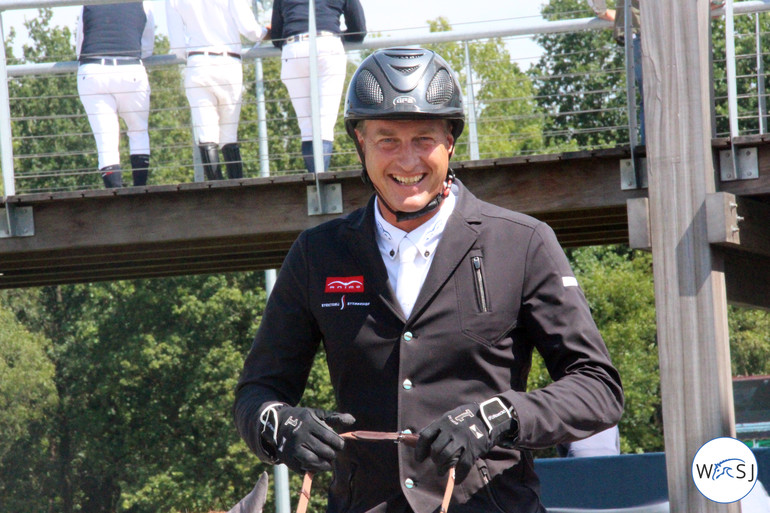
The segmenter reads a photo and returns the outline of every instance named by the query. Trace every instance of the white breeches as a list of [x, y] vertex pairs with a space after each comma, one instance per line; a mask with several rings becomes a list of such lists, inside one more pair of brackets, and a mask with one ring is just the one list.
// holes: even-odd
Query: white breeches
[[[323, 140], [334, 141], [334, 129], [345, 81], [347, 60], [340, 37], [317, 37], [316, 42], [318, 57], [317, 61], [320, 107], [321, 135]], [[282, 59], [281, 78], [289, 93], [298, 121], [303, 141], [312, 140], [312, 127], [309, 70], [309, 40], [304, 40], [284, 45], [282, 49]]]
[[85, 109], [97, 145], [99, 169], [109, 166], [120, 164], [119, 145], [120, 132], [119, 117], [126, 123], [130, 154], [150, 154], [150, 145], [148, 129], [150, 102], [150, 87], [145, 68], [140, 64], [124, 65], [118, 66], [95, 64], [85, 64], [78, 67], [77, 82], [78, 94]]
[[242, 65], [239, 59], [227, 56], [217, 56], [197, 55], [188, 57], [184, 78], [186, 93], [191, 109], [192, 121], [197, 143], [214, 143], [220, 146], [237, 142], [238, 138], [238, 126], [241, 107], [243, 74]]

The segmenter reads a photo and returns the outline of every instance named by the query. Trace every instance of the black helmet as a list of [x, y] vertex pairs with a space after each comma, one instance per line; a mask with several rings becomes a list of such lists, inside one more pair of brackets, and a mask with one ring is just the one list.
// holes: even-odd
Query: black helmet
[[446, 119], [451, 121], [451, 130], [455, 141], [460, 137], [465, 121], [461, 91], [455, 74], [445, 60], [433, 51], [419, 48], [389, 48], [376, 51], [361, 63], [351, 80], [347, 94], [344, 114], [346, 130], [357, 144], [354, 130], [358, 121], [370, 119]]

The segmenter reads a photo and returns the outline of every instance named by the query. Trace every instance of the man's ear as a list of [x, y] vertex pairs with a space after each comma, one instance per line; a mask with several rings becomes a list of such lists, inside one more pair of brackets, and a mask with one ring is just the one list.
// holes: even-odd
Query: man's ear
[[364, 162], [363, 161], [362, 157], [364, 153], [364, 137], [358, 129], [355, 129], [354, 131], [357, 143], [358, 151], [357, 150], [358, 157], [360, 162]]
[[452, 134], [448, 132], [447, 137], [447, 141], [449, 157], [451, 158], [453, 155], [455, 149], [454, 142], [454, 138]]

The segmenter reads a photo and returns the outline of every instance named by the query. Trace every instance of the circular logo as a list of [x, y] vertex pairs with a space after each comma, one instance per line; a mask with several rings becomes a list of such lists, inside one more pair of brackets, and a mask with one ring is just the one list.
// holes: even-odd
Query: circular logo
[[709, 441], [700, 448], [693, 459], [692, 468], [692, 478], [697, 488], [706, 498], [719, 503], [732, 503], [745, 497], [752, 489], [756, 483], [758, 470], [755, 456], [748, 446], [735, 438], [727, 437], [720, 437]]

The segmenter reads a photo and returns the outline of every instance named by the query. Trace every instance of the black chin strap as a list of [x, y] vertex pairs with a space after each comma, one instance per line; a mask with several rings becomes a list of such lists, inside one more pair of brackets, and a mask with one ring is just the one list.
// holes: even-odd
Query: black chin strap
[[453, 170], [449, 167], [443, 190], [438, 194], [421, 209], [414, 212], [410, 212], [396, 211], [389, 206], [375, 186], [375, 190], [380, 202], [388, 211], [396, 216], [397, 222], [412, 220], [423, 216], [439, 207], [443, 201], [450, 193], [451, 187], [455, 178]]

